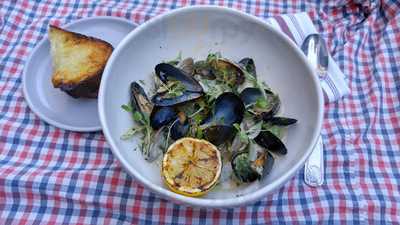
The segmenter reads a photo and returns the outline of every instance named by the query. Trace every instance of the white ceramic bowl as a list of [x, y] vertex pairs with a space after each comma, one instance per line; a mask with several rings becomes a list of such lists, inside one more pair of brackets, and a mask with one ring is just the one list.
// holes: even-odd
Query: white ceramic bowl
[[[298, 47], [285, 36], [272, 28], [258, 18], [231, 9], [209, 6], [196, 6], [171, 11], [148, 21], [131, 32], [114, 51], [106, 67], [102, 78], [99, 96], [99, 114], [104, 134], [114, 154], [120, 161], [127, 171], [148, 188], [157, 193], [176, 202], [205, 207], [231, 207], [259, 200], [264, 196], [283, 185], [304, 165], [305, 161], [311, 152], [319, 134], [322, 120], [323, 96], [319, 83]], [[147, 163], [141, 155], [140, 151], [133, 151], [137, 143], [121, 140], [120, 136], [133, 125], [129, 115], [121, 109], [121, 105], [129, 102], [129, 84], [133, 81], [142, 79], [149, 82], [155, 65], [162, 61], [175, 58], [180, 50], [185, 58], [189, 56], [199, 59], [205, 58], [209, 52], [220, 51], [224, 57], [235, 60], [245, 57], [252, 57], [255, 61], [259, 77], [267, 82], [273, 90], [279, 94], [282, 102], [283, 114], [298, 119], [298, 124], [290, 128], [285, 143], [289, 151], [286, 156], [277, 158], [271, 173], [261, 180], [259, 187], [252, 186], [230, 191], [220, 191], [216, 190], [201, 198], [186, 197], [172, 192], [163, 184], [160, 174], [160, 169], [156, 165]]]

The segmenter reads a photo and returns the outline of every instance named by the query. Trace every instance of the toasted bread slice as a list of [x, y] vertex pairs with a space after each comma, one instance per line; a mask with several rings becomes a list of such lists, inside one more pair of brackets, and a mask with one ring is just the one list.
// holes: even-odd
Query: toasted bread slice
[[53, 63], [53, 69], [52, 82], [54, 87], [59, 88], [75, 98], [82, 97], [93, 98], [97, 98], [98, 89], [100, 84], [101, 76], [107, 61], [113, 50], [112, 45], [102, 40], [93, 37], [89, 37], [78, 33], [68, 31], [52, 25], [50, 25], [49, 36], [51, 47], [51, 52]]

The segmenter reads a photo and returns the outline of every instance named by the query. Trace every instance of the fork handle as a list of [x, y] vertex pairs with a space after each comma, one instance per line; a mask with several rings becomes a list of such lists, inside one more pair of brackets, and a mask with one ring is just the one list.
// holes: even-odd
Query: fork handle
[[319, 136], [316, 144], [313, 149], [311, 154], [305, 164], [304, 171], [304, 180], [307, 185], [314, 187], [320, 186], [323, 184], [324, 180], [324, 166], [323, 145], [321, 137], [321, 136]]

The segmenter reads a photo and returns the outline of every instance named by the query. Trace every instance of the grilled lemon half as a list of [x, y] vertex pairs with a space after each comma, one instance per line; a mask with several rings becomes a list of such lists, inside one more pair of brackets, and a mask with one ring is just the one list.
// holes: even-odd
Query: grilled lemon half
[[193, 138], [183, 138], [178, 140], [170, 146], [164, 156], [162, 164], [162, 175], [167, 186], [173, 191], [182, 195], [194, 197], [203, 195], [213, 188], [218, 181], [221, 173], [222, 165], [221, 156], [219, 150], [214, 145], [207, 141]]

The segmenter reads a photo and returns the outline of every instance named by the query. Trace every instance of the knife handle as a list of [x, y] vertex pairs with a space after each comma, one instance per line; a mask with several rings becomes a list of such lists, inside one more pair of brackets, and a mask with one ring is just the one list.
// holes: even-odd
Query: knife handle
[[305, 164], [304, 171], [304, 182], [310, 186], [315, 187], [322, 185], [324, 181], [324, 166], [323, 145], [322, 141], [321, 136], [319, 136], [316, 144], [313, 149], [311, 154]]

